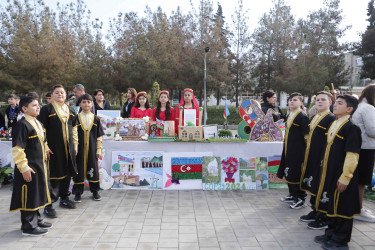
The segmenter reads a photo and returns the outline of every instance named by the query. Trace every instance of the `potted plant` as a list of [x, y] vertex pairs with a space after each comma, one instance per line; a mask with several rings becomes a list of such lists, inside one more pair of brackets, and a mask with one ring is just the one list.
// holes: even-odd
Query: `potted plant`
[[4, 166], [6, 167], [0, 167], [0, 188], [1, 188], [3, 183], [5, 179], [9, 177], [12, 173], [12, 171], [10, 167]]

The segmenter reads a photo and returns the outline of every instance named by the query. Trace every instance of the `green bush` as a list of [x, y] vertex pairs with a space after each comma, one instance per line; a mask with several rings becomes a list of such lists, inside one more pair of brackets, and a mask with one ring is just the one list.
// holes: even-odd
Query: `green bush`
[[223, 130], [223, 129], [219, 131], [218, 136], [221, 137], [232, 137], [233, 135], [231, 130]]

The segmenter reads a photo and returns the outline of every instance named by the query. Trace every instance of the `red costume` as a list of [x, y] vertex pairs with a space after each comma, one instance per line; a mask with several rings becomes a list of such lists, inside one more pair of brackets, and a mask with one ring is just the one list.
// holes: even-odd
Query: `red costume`
[[148, 116], [150, 117], [150, 121], [151, 120], [153, 116], [152, 115], [152, 110], [153, 109], [149, 108], [145, 110], [142, 110], [138, 108], [133, 107], [131, 110], [131, 118], [142, 118]]
[[[176, 109], [175, 122], [175, 130], [177, 134], [178, 132], [178, 128], [180, 116], [180, 112], [179, 108], [180, 106], [184, 107], [184, 109], [195, 109], [196, 111], [196, 126], [199, 126], [199, 106], [192, 89], [186, 88], [188, 89], [185, 89], [182, 96], [181, 97], [180, 102]], [[184, 106], [185, 105], [184, 96], [185, 92], [187, 92], [187, 91], [191, 92], [193, 96], [192, 102], [193, 106], [194, 107], [189, 108], [185, 108]], [[184, 125], [184, 117], [182, 117], [182, 125]]]
[[[156, 117], [156, 113], [157, 108], [154, 108], [153, 111], [153, 121], [156, 121], [156, 118], [160, 119], [158, 120], [167, 121], [165, 111], [160, 111], [159, 116], [160, 117]], [[170, 114], [168, 119], [169, 121], [174, 120], [175, 120], [175, 112], [173, 107], [170, 107]], [[159, 93], [159, 99], [161, 94], [166, 94], [168, 97], [169, 99], [169, 92], [165, 90]]]
[[[152, 121], [152, 113], [153, 113], [151, 108], [148, 108], [144, 110], [141, 110], [138, 106], [138, 108], [134, 106], [131, 110], [131, 118], [142, 118], [148, 116]], [[137, 105], [137, 103], [139, 96], [144, 95], [147, 99], [147, 93], [143, 91], [144, 92], [139, 92], [136, 97], [135, 101], [135, 105]]]
[[[160, 111], [159, 116], [160, 117], [156, 117], [156, 109], [158, 108], [154, 108], [153, 111], [153, 121], [156, 121], [156, 118], [160, 119], [158, 120], [166, 121], [166, 118], [165, 111]], [[170, 107], [170, 114], [168, 120], [175, 120], [175, 111], [173, 107]]]

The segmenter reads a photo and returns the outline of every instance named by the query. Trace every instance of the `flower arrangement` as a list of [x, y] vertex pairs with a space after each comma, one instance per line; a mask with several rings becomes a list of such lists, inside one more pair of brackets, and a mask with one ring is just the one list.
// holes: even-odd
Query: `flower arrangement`
[[236, 173], [238, 170], [239, 164], [238, 160], [234, 157], [229, 157], [221, 161], [222, 165], [222, 169], [227, 173]]

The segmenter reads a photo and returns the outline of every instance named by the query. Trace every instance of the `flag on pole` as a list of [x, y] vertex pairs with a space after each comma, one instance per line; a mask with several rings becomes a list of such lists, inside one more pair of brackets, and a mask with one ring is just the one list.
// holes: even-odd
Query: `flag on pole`
[[227, 118], [230, 114], [227, 104], [227, 102], [225, 99], [225, 105], [224, 114], [223, 115], [226, 120]]
[[159, 120], [157, 117], [156, 119], [156, 124], [159, 129], [164, 129], [165, 123], [165, 121]]

